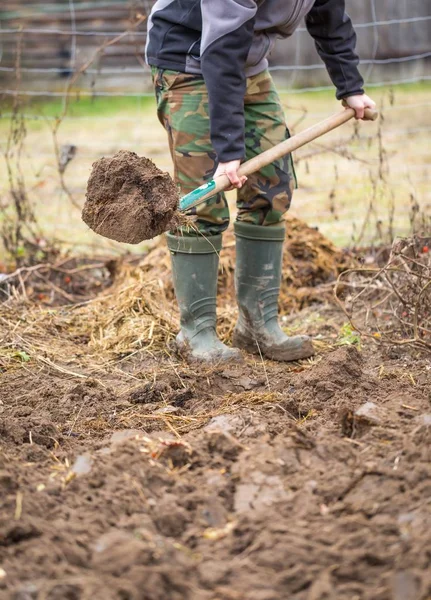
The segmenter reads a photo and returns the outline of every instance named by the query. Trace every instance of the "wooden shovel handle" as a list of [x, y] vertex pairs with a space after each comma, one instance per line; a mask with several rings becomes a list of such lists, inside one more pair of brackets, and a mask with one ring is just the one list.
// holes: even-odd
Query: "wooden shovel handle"
[[[353, 118], [355, 114], [354, 109], [346, 109], [299, 133], [256, 156], [241, 165], [238, 171], [238, 175], [248, 175], [253, 173], [308, 143], [316, 139], [334, 129]], [[375, 120], [378, 115], [377, 111], [369, 111], [366, 115], [366, 120]]]
[[[346, 108], [338, 113], [311, 127], [291, 137], [245, 162], [239, 167], [238, 174], [247, 176], [255, 172], [334, 129], [353, 118], [356, 112], [351, 108]], [[212, 181], [184, 197], [180, 201], [180, 209], [184, 210], [202, 203], [208, 198], [216, 194], [225, 190], [231, 186], [229, 179], [226, 175], [221, 175]], [[378, 116], [378, 111], [373, 109], [365, 109], [365, 115], [364, 120], [376, 120]], [[208, 188], [208, 192], [204, 194], [206, 186]], [[193, 193], [196, 199], [192, 200]], [[198, 193], [200, 189], [204, 193]], [[186, 201], [190, 197], [191, 202]]]
[[[241, 176], [247, 176], [255, 172], [325, 134], [338, 127], [344, 123], [352, 119], [355, 115], [355, 111], [350, 108], [343, 110], [289, 138], [284, 141], [252, 158], [241, 165], [237, 173]], [[227, 176], [220, 176], [215, 180], [216, 184], [215, 193], [226, 189], [231, 185]], [[378, 116], [378, 112], [374, 110], [366, 109], [365, 114], [365, 120], [376, 120]]]

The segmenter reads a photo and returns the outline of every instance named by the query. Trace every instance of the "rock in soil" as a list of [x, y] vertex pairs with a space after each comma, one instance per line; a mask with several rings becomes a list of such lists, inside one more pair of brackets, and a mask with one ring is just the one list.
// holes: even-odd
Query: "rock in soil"
[[102, 158], [95, 162], [87, 186], [86, 200], [82, 213], [82, 219], [89, 227], [102, 236], [121, 242], [136, 244], [156, 236], [175, 226], [175, 218], [178, 201], [177, 189], [171, 177], [156, 167], [152, 161], [129, 151], [120, 151], [111, 158]]

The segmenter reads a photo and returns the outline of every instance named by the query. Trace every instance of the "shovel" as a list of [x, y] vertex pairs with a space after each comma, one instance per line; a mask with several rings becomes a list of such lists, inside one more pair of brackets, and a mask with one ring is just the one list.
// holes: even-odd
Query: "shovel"
[[[163, 173], [149, 160], [130, 152], [121, 151], [111, 158], [102, 158], [95, 162], [87, 187], [87, 197], [82, 214], [83, 221], [97, 233], [111, 239], [121, 242], [136, 244], [181, 226], [189, 209], [203, 203], [210, 197], [230, 187], [230, 181], [226, 175], [222, 175], [206, 183], [178, 200], [175, 184], [167, 173]], [[281, 158], [300, 147], [314, 140], [353, 118], [356, 114], [352, 108], [346, 108], [338, 113], [267, 150], [242, 164], [239, 169], [239, 175], [247, 176]], [[378, 115], [376, 110], [366, 109], [365, 120], [375, 120]]]
[[[241, 165], [238, 171], [238, 176], [247, 176], [255, 172], [310, 142], [314, 140], [352, 119], [355, 115], [355, 111], [351, 108], [346, 108], [338, 113], [291, 137], [245, 162]], [[179, 211], [184, 212], [203, 203], [210, 197], [231, 187], [230, 179], [225, 175], [220, 176], [206, 183], [179, 199]], [[378, 111], [374, 109], [365, 109], [365, 113], [364, 120], [368, 120], [375, 121], [378, 117]]]

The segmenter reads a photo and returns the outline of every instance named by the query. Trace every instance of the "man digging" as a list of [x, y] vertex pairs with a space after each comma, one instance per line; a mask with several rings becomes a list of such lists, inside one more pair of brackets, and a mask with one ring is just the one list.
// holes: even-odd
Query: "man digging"
[[314, 352], [311, 340], [306, 336], [287, 337], [278, 324], [278, 300], [281, 277], [283, 241], [286, 233], [283, 216], [289, 208], [296, 183], [291, 155], [273, 163], [247, 178], [237, 175], [242, 160], [251, 158], [289, 137], [281, 104], [268, 70], [267, 58], [277, 37], [289, 37], [303, 18], [336, 88], [336, 97], [355, 110], [357, 120], [363, 118], [365, 109], [376, 105], [364, 92], [355, 49], [356, 36], [342, 0], [157, 0], [148, 21], [147, 62], [151, 65], [159, 119], [167, 131], [174, 168], [175, 181], [184, 193], [192, 191], [198, 183], [225, 174], [237, 190], [237, 218], [234, 224], [236, 240], [236, 264], [235, 279], [239, 316], [233, 335], [233, 349], [219, 341], [216, 332], [216, 301], [219, 255], [222, 245], [222, 234], [229, 225], [229, 208], [224, 194], [220, 193], [192, 211], [196, 216], [196, 232], [183, 227], [179, 232], [166, 234], [171, 255], [174, 286], [180, 311], [181, 330], [177, 337], [178, 348], [193, 359], [203, 361], [228, 361], [240, 358], [239, 348], [279, 361], [291, 361], [312, 356]]

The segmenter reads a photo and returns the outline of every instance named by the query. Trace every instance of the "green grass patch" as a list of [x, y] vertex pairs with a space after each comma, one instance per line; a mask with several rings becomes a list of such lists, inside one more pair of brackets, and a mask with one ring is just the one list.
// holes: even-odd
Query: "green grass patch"
[[[152, 94], [135, 97], [126, 96], [102, 97], [79, 96], [79, 91], [73, 91], [70, 96], [67, 115], [73, 117], [110, 116], [125, 113], [129, 115], [138, 114], [148, 110], [155, 111], [155, 99]], [[63, 98], [45, 100], [31, 97], [23, 101], [22, 108], [25, 114], [38, 117], [55, 118], [61, 115], [63, 110]], [[396, 94], [401, 93], [407, 93], [411, 94], [420, 93], [424, 94], [431, 90], [431, 82], [425, 81], [409, 84], [401, 84], [385, 87], [369, 87], [369, 94], [378, 98], [390, 89]], [[328, 99], [334, 100], [335, 88], [326, 90], [303, 92], [299, 94], [290, 94], [287, 90], [280, 93], [282, 100], [289, 99], [304, 102], [310, 101], [315, 102], [324, 101]], [[10, 100], [0, 103], [0, 113], [8, 113], [11, 109]], [[283, 90], [283, 82], [276, 79], [277, 87]]]
[[[78, 117], [97, 116], [108, 116], [123, 112], [132, 113], [138, 113], [149, 108], [153, 109], [155, 105], [155, 99], [151, 96], [129, 97], [125, 96], [111, 97], [100, 97], [80, 96], [75, 92], [71, 92], [67, 113], [68, 116]], [[23, 103], [22, 109], [25, 114], [40, 117], [54, 118], [58, 117], [62, 114], [64, 107], [63, 99], [59, 97], [51, 100], [41, 100], [38, 98], [31, 98], [25, 103]], [[0, 104], [0, 109], [1, 113], [5, 113], [10, 112], [11, 108], [10, 103], [5, 103]]]

